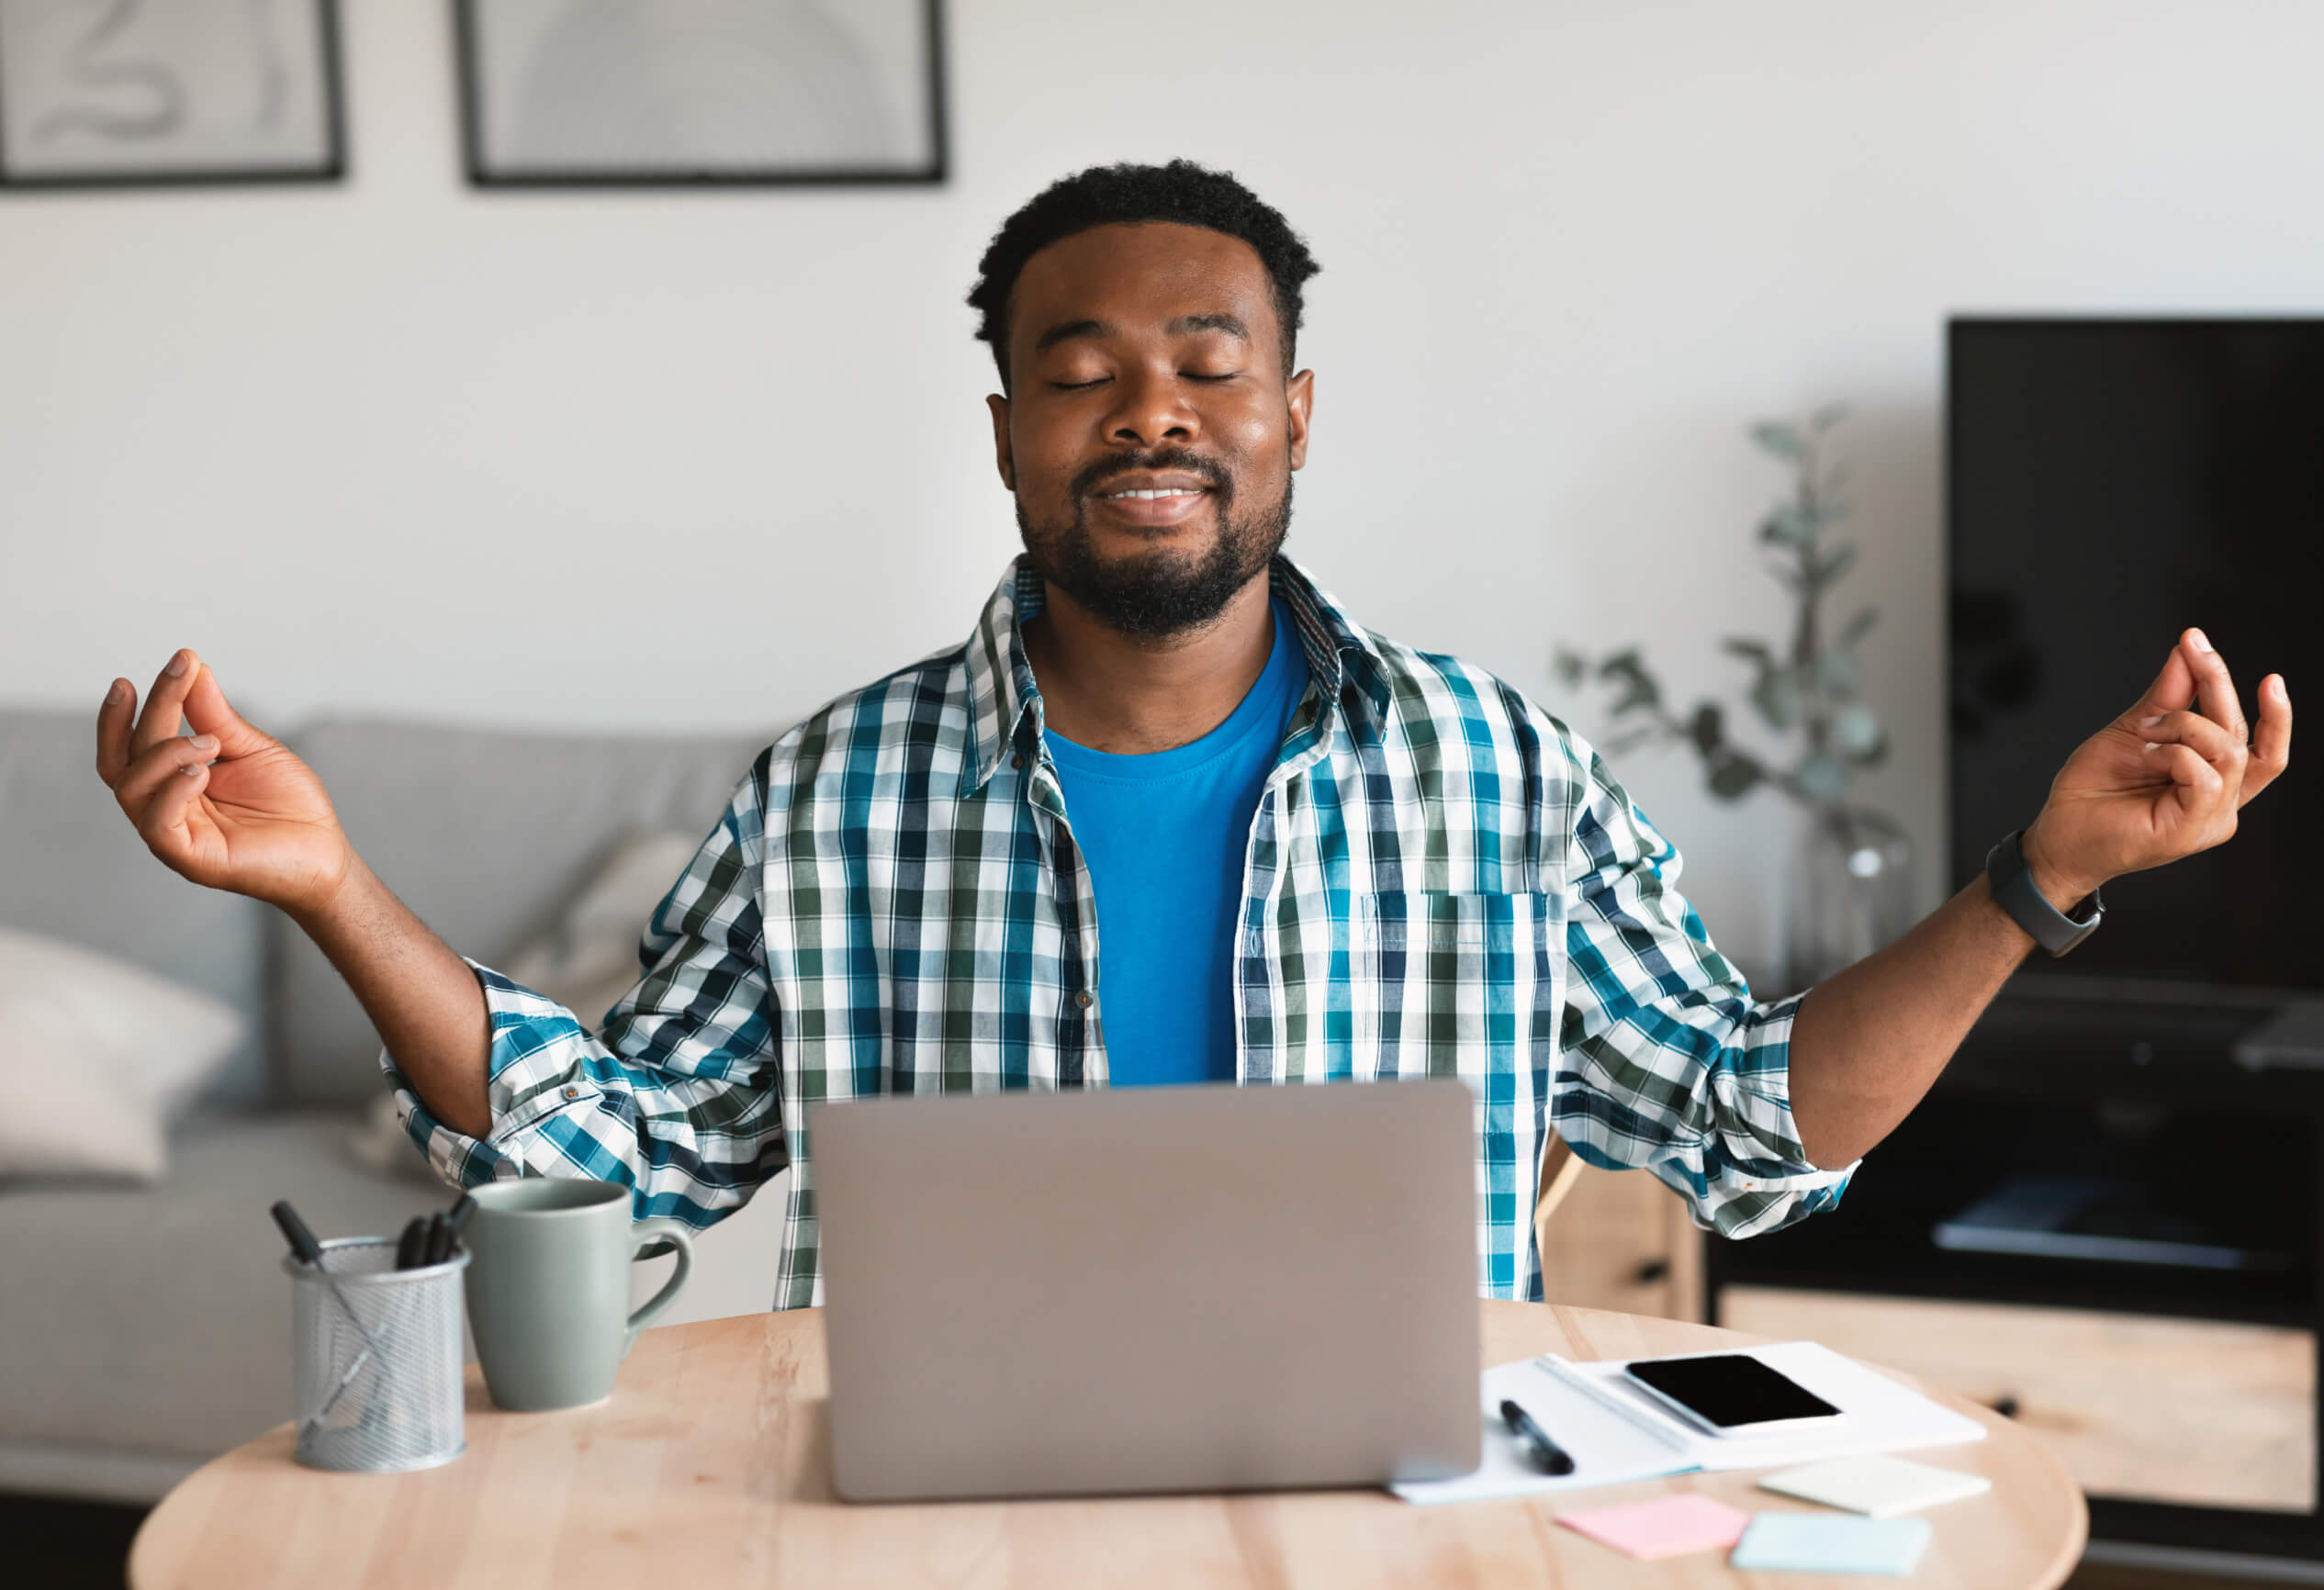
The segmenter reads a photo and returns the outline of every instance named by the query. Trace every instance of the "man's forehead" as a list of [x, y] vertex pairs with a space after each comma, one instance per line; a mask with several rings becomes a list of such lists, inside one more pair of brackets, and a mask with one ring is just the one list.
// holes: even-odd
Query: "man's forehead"
[[1013, 337], [1039, 340], [1059, 322], [1083, 319], [1173, 322], [1210, 316], [1232, 317], [1249, 326], [1254, 336], [1275, 327], [1266, 270], [1254, 249], [1240, 239], [1202, 228], [1158, 222], [1105, 225], [1074, 234], [1042, 249], [1028, 260], [1014, 287]]

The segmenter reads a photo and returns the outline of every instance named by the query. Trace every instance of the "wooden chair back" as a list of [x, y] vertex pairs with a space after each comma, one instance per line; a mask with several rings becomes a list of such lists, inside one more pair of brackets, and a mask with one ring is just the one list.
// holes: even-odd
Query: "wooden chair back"
[[1573, 1189], [1585, 1165], [1569, 1145], [1552, 1127], [1544, 1146], [1533, 1223], [1538, 1252], [1548, 1253], [1547, 1232], [1552, 1215]]

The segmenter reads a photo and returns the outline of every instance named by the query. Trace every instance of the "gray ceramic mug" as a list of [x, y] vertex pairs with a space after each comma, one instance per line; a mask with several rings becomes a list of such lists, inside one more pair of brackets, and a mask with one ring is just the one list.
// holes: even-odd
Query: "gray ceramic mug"
[[[585, 1405], [610, 1396], [619, 1365], [640, 1332], [672, 1303], [690, 1274], [691, 1231], [668, 1218], [631, 1221], [631, 1190], [620, 1184], [594, 1180], [528, 1177], [470, 1188], [477, 1207], [462, 1238], [472, 1258], [465, 1275], [467, 1310], [484, 1377], [494, 1404], [507, 1410], [539, 1411]], [[666, 1241], [677, 1247], [676, 1272], [654, 1297], [633, 1313], [628, 1309], [632, 1262], [646, 1247]]]

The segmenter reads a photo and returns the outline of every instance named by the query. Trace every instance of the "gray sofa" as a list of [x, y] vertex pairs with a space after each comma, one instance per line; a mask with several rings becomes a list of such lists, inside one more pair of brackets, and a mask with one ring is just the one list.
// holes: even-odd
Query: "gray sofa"
[[[152, 1500], [197, 1463], [288, 1416], [290, 1300], [267, 1204], [289, 1197], [321, 1235], [394, 1234], [410, 1215], [443, 1206], [451, 1194], [413, 1177], [365, 1170], [344, 1146], [364, 1108], [381, 1093], [376, 1040], [360, 1008], [311, 944], [270, 909], [184, 883], [147, 854], [93, 773], [93, 714], [0, 711], [0, 924], [83, 943], [216, 994], [247, 1014], [253, 1037], [172, 1139], [172, 1168], [160, 1186], [0, 1181], [0, 1491]], [[548, 735], [373, 722], [324, 722], [284, 737], [317, 768], [365, 859], [454, 946], [490, 965], [544, 929], [610, 848], [634, 831], [706, 831], [768, 734], [731, 737]], [[761, 1197], [701, 1244], [694, 1280], [673, 1318], [702, 1318], [768, 1306], [780, 1197]]]

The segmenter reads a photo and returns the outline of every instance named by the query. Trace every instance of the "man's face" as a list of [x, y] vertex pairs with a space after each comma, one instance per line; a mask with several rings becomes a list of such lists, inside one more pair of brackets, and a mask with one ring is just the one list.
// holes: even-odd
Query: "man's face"
[[1292, 473], [1304, 465], [1313, 375], [1285, 378], [1280, 329], [1264, 266], [1247, 243], [1201, 228], [1150, 223], [1101, 226], [1048, 246], [1028, 261], [1014, 288], [1009, 326], [1010, 396], [990, 398], [1001, 476], [1016, 495], [1017, 520], [1035, 569], [1100, 621], [1124, 633], [1161, 637], [1204, 626], [1264, 569], [1288, 530]]

